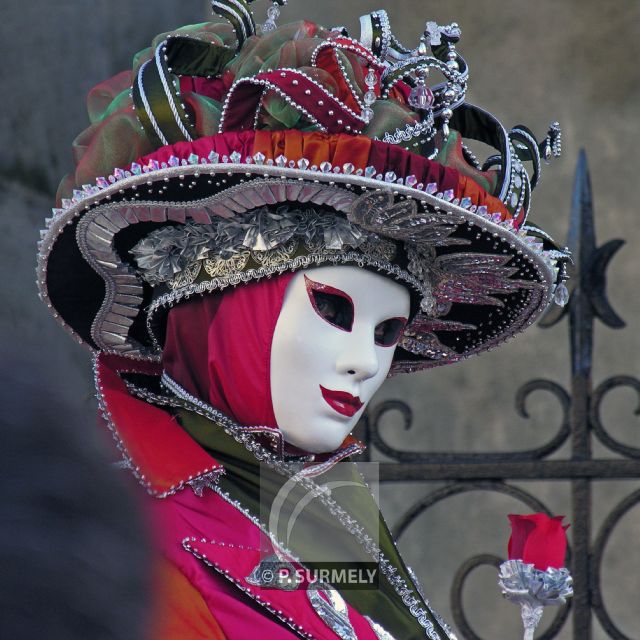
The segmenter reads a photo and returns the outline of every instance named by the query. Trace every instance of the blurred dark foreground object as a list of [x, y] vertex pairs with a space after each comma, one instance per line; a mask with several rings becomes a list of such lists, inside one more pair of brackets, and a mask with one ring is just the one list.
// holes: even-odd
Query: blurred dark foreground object
[[27, 640], [136, 640], [142, 638], [146, 620], [147, 562], [143, 531], [134, 504], [125, 487], [126, 478], [122, 472], [111, 467], [96, 436], [94, 424], [82, 424], [57, 403], [55, 394], [45, 388], [32, 367], [14, 357], [4, 357], [0, 361], [0, 596], [0, 639]]

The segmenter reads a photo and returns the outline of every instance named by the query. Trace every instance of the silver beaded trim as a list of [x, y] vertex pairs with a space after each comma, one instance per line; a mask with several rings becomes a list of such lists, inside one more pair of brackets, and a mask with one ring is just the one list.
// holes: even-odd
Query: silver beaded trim
[[[221, 426], [227, 434], [232, 436], [236, 441], [242, 444], [259, 459], [257, 452], [264, 452], [278, 462], [279, 469], [286, 470], [286, 475], [299, 475], [305, 477], [311, 477], [319, 475], [347, 457], [361, 453], [365, 448], [361, 445], [355, 443], [337, 451], [334, 455], [321, 463], [313, 464], [302, 470], [302, 465], [314, 462], [316, 456], [286, 456], [284, 439], [280, 430], [265, 426], [248, 426], [240, 425], [227, 416], [210, 405], [191, 394], [164, 371], [161, 377], [161, 385], [176, 399], [181, 402], [176, 405], [197, 413]], [[269, 452], [254, 439], [256, 435], [265, 435], [272, 440], [273, 453]]]
[[391, 42], [392, 34], [389, 17], [385, 10], [376, 10], [373, 14], [379, 19], [382, 33], [381, 59], [386, 59]]
[[[213, 488], [219, 477], [225, 470], [219, 466], [206, 468], [176, 483], [164, 491], [154, 489], [141, 468], [136, 465], [120, 437], [104, 395], [104, 390], [100, 375], [98, 357], [93, 360], [94, 381], [98, 408], [110, 432], [123, 459], [123, 463], [126, 468], [130, 469], [138, 481], [150, 495], [156, 498], [165, 498], [178, 492], [189, 485], [196, 495], [201, 495], [205, 487]], [[136, 373], [137, 369], [133, 367], [129, 369], [120, 369], [119, 373]], [[164, 404], [171, 404], [167, 400]]]
[[[191, 395], [165, 373], [162, 377], [162, 384], [178, 398], [184, 401], [189, 409], [222, 426], [228, 434], [245, 447], [259, 461], [264, 463], [273, 470], [287, 477], [297, 479], [304, 488], [320, 500], [334, 517], [351, 533], [378, 565], [411, 614], [425, 630], [425, 635], [431, 640], [442, 640], [421, 604], [421, 600], [414, 595], [414, 588], [409, 587], [404, 579], [397, 575], [398, 571], [385, 556], [372, 538], [367, 534], [362, 526], [330, 497], [326, 493], [312, 478], [320, 473], [309, 474], [301, 471], [299, 465], [292, 466], [277, 455], [267, 450], [249, 433], [214, 408]], [[247, 515], [246, 511], [235, 501], [226, 496], [227, 501]], [[269, 536], [267, 527], [256, 518], [251, 519]], [[213, 487], [216, 492], [223, 495], [219, 487]], [[456, 639], [445, 630], [450, 640]], [[285, 547], [278, 543], [279, 548]]]
[[[222, 110], [218, 131], [222, 134], [225, 130], [225, 121], [231, 100], [238, 87], [243, 84], [251, 84], [263, 87], [263, 93], [269, 90], [274, 91], [289, 104], [293, 105], [313, 124], [317, 126], [319, 131], [326, 132], [327, 130], [312, 114], [288, 95], [278, 86], [267, 80], [254, 77], [244, 77], [236, 80], [232, 85], [227, 94]], [[344, 103], [327, 91], [325, 87], [308, 75], [298, 69], [283, 67], [276, 70], [283, 78], [289, 75], [296, 77], [303, 77], [321, 91], [329, 100], [333, 101], [342, 109], [361, 122], [363, 127], [369, 123], [361, 115], [355, 112]], [[361, 129], [353, 130], [348, 125], [344, 129], [355, 134], [361, 133]], [[262, 103], [262, 98], [258, 103], [256, 114], [257, 119]]]
[[160, 296], [151, 303], [147, 310], [147, 327], [157, 352], [161, 354], [162, 348], [153, 330], [154, 316], [159, 310], [168, 306], [172, 306], [184, 299], [194, 295], [200, 295], [222, 290], [230, 286], [235, 286], [286, 272], [313, 267], [328, 263], [333, 265], [342, 264], [354, 264], [360, 267], [368, 266], [407, 284], [415, 291], [421, 295], [425, 294], [425, 285], [396, 265], [374, 257], [370, 257], [355, 251], [330, 252], [326, 251], [299, 256], [274, 264], [244, 271], [239, 271], [231, 275], [214, 278], [174, 290]]
[[[214, 561], [196, 550], [193, 545], [197, 540], [194, 538], [186, 538], [182, 541], [182, 545], [185, 550], [206, 565], [214, 569], [249, 597], [263, 607], [279, 620], [294, 631], [298, 635], [308, 640], [317, 640], [316, 636], [304, 631], [304, 626], [296, 624], [295, 619], [291, 617], [285, 616], [282, 610], [278, 609], [269, 601], [254, 592], [249, 586], [244, 584], [235, 578], [227, 571], [223, 569]], [[223, 499], [226, 499], [219, 490], [215, 490], [220, 494]], [[234, 506], [230, 500], [225, 500]], [[207, 542], [205, 538], [200, 542]]]
[[163, 145], [169, 145], [168, 141], [162, 132], [159, 126], [151, 108], [144, 88], [142, 80], [145, 68], [152, 62], [149, 60], [142, 65], [137, 75], [137, 79], [138, 89], [146, 112], [152, 126], [156, 134]]
[[341, 70], [343, 78], [350, 90], [353, 97], [360, 107], [362, 112], [366, 107], [360, 96], [360, 92], [353, 84], [348, 76], [347, 71], [340, 57], [336, 54], [336, 50], [345, 50], [353, 52], [360, 56], [366, 55], [366, 59], [371, 65], [380, 66], [380, 61], [369, 51], [363, 51], [361, 46], [357, 41], [353, 40], [351, 46], [343, 42], [339, 43], [329, 40], [321, 43], [313, 52], [311, 58], [311, 67], [317, 67], [317, 58], [320, 52], [326, 48], [332, 48], [334, 51], [335, 59]]
[[[225, 3], [212, 0], [212, 5], [213, 11], [225, 17], [230, 24], [234, 26], [227, 13], [232, 13], [239, 24], [242, 32], [242, 41], [237, 44], [241, 46], [247, 38], [255, 34], [247, 32], [247, 24], [252, 25], [254, 21], [252, 13], [238, 0], [229, 0]], [[235, 6], [228, 6], [231, 4]]]
[[[428, 137], [426, 141], [433, 138], [435, 134], [433, 113], [430, 112], [425, 120], [420, 121], [414, 124], [407, 124], [404, 129], [397, 129], [393, 134], [388, 132], [384, 134], [382, 141], [389, 144], [400, 144], [411, 140], [426, 133]], [[373, 138], [377, 140], [379, 138]]]
[[[160, 57], [161, 55], [161, 51], [166, 51], [166, 43], [162, 42], [156, 49], [154, 59], [159, 72], [159, 76], [168, 102], [173, 116], [176, 123], [181, 132], [187, 141], [191, 142], [193, 140], [183, 123], [178, 113], [174, 98], [169, 88], [165, 74], [162, 65]], [[145, 101], [145, 110], [147, 106]]]
[[[304, 159], [293, 162], [282, 156], [269, 162], [260, 154], [241, 162], [240, 154], [221, 158], [212, 152], [210, 159], [191, 155], [188, 161], [170, 157], [168, 164], [141, 167], [135, 164], [127, 171], [117, 169], [109, 179], [100, 178], [97, 185], [84, 185], [82, 191], [76, 189], [72, 200], [63, 201], [63, 208], [54, 210], [41, 234], [37, 272], [37, 282], [42, 300], [58, 318], [47, 293], [46, 276], [47, 261], [59, 235], [77, 218], [87, 217], [87, 222], [81, 222], [77, 230], [95, 220], [94, 246], [79, 238], [78, 242], [83, 255], [105, 281], [106, 297], [92, 329], [101, 349], [121, 353], [132, 359], [155, 360], [155, 355], [133, 343], [128, 336], [129, 328], [140, 309], [143, 288], [138, 277], [113, 251], [111, 241], [119, 230], [140, 221], [185, 221], [187, 217], [204, 224], [210, 223], [213, 216], [228, 216], [256, 205], [243, 199], [238, 190], [255, 188], [250, 185], [241, 185], [205, 200], [212, 203], [210, 211], [200, 206], [204, 201], [163, 203], [138, 201], [135, 197], [125, 202], [108, 203], [112, 196], [132, 188], [140, 196], [146, 184], [162, 190], [164, 180], [178, 179], [190, 186], [189, 179], [204, 175], [219, 189], [224, 190], [227, 176], [243, 175], [253, 183], [263, 178], [270, 183], [264, 187], [273, 195], [259, 204], [288, 201], [312, 201], [304, 195], [311, 187], [327, 197], [317, 202], [345, 213], [357, 197], [366, 190], [390, 189], [395, 198], [415, 200], [421, 212], [435, 212], [452, 218], [452, 224], [467, 224], [494, 236], [496, 242], [505, 242], [511, 254], [520, 253], [531, 265], [535, 277], [546, 289], [528, 323], [533, 321], [552, 299], [559, 255], [545, 251], [539, 238], [530, 236], [525, 229], [516, 230], [510, 220], [502, 222], [500, 215], [489, 212], [486, 207], [475, 207], [467, 197], [461, 201], [453, 198], [453, 193], [438, 193], [436, 184], [420, 185], [414, 175], [400, 178], [391, 172], [379, 175], [373, 167], [355, 171], [352, 165], [334, 166], [327, 162], [319, 168]], [[501, 336], [469, 351], [465, 356], [503, 342], [509, 336]], [[64, 328], [82, 344], [83, 340], [62, 321]]]

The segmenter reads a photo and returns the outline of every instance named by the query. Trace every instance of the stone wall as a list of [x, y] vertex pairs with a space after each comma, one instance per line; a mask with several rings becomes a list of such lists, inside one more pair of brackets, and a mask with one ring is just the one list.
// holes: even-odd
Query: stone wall
[[[612, 374], [640, 374], [640, 299], [636, 285], [640, 228], [635, 222], [639, 101], [640, 4], [634, 0], [605, 3], [592, 0], [431, 1], [396, 0], [386, 6], [399, 39], [415, 43], [426, 20], [457, 21], [464, 32], [459, 48], [470, 64], [469, 100], [488, 108], [508, 125], [523, 122], [542, 136], [551, 120], [560, 120], [564, 131], [564, 157], [545, 169], [541, 185], [534, 195], [533, 219], [561, 240], [566, 234], [573, 169], [579, 148], [585, 147], [591, 165], [599, 242], [620, 237], [628, 242], [609, 269], [609, 294], [614, 307], [629, 323], [624, 332], [597, 327], [594, 381]], [[3, 44], [3, 64], [0, 69], [3, 103], [0, 121], [0, 192], [2, 264], [0, 330], [3, 350], [23, 351], [62, 400], [86, 414], [88, 427], [92, 429], [94, 409], [88, 354], [63, 334], [36, 298], [33, 271], [36, 239], [59, 179], [71, 167], [70, 142], [87, 123], [83, 98], [91, 86], [129, 65], [131, 54], [147, 45], [153, 35], [179, 25], [208, 19], [207, 3], [201, 0], [109, 0], [48, 2], [35, 0], [28, 4], [4, 1], [0, 9], [0, 37]], [[406, 434], [390, 423], [385, 432], [390, 443], [411, 449], [476, 451], [517, 449], [543, 443], [557, 431], [559, 408], [543, 394], [533, 397], [530, 421], [518, 418], [512, 406], [515, 389], [530, 378], [547, 377], [566, 385], [570, 376], [566, 324], [545, 331], [536, 327], [501, 349], [449, 369], [393, 379], [381, 390], [380, 399], [402, 398], [413, 406], [417, 426]], [[505, 513], [524, 509], [511, 500], [481, 493], [443, 503], [426, 514], [401, 542], [435, 606], [449, 618], [448, 590], [453, 572], [464, 558], [483, 551], [503, 554], [508, 534]], [[640, 566], [640, 510], [636, 508], [616, 530], [606, 556], [605, 599], [613, 617], [630, 637], [640, 637], [640, 615], [633, 605]], [[488, 568], [473, 575], [464, 594], [471, 618], [481, 636], [498, 640], [519, 636], [516, 609], [500, 600], [494, 576]], [[364, 0], [311, 2], [291, 0], [283, 19], [303, 18], [346, 25], [357, 33], [357, 16], [378, 7]], [[638, 426], [631, 392], [614, 392], [605, 407], [605, 419], [616, 437], [638, 445]], [[412, 486], [385, 488], [382, 503], [392, 523], [426, 489]], [[530, 482], [527, 487], [558, 513], [567, 512], [569, 486]], [[596, 488], [596, 527], [614, 502], [636, 487], [622, 481]], [[607, 637], [597, 629], [595, 639]]]

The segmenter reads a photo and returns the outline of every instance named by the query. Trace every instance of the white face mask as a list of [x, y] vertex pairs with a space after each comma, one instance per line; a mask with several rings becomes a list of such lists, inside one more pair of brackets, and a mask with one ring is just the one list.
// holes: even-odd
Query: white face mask
[[338, 448], [360, 418], [366, 406], [387, 376], [397, 343], [410, 312], [410, 298], [407, 288], [389, 278], [355, 266], [330, 266], [298, 271], [288, 285], [272, 342], [270, 367], [272, 404], [277, 423], [287, 442], [304, 450], [316, 453], [328, 452]]

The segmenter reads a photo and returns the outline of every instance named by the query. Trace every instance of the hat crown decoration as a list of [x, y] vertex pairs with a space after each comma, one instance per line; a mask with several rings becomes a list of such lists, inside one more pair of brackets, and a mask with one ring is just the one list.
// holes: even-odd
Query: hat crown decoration
[[[229, 91], [222, 113], [242, 111], [230, 102], [235, 90], [242, 85], [253, 86], [256, 96], [264, 92], [264, 86], [280, 92], [322, 130], [360, 133], [374, 115], [362, 101], [368, 95], [388, 99], [394, 87], [399, 83], [411, 90], [405, 102], [422, 115], [416, 120], [426, 122], [435, 116], [442, 118], [442, 128], [446, 135], [453, 108], [464, 101], [468, 76], [467, 64], [456, 51], [455, 45], [462, 34], [457, 24], [442, 26], [428, 21], [419, 45], [413, 49], [404, 48], [392, 33], [387, 12], [380, 10], [361, 17], [361, 35], [359, 40], [350, 37], [344, 27], [326, 31], [326, 37], [312, 53], [308, 66], [327, 68], [326, 58], [335, 57], [332, 71], [338, 72], [351, 91], [346, 100], [327, 105], [321, 104], [313, 107], [336, 107], [308, 112], [298, 98], [301, 92], [312, 97], [307, 103], [315, 102], [317, 90], [313, 86], [314, 80], [295, 69], [301, 76], [290, 81], [293, 87], [281, 79], [288, 76], [255, 74], [238, 78]], [[189, 118], [180, 100], [179, 89], [172, 88], [171, 73], [179, 70], [180, 64], [175, 55], [176, 36], [171, 36], [157, 46], [153, 60], [141, 66], [134, 88], [134, 100], [143, 125], [152, 129], [149, 134], [158, 138], [165, 144], [191, 139]], [[258, 33], [249, 4], [254, 0], [213, 0], [213, 11], [228, 21], [234, 29], [238, 52]], [[360, 57], [377, 75], [363, 97], [335, 53], [348, 51]], [[156, 109], [150, 107], [145, 85], [154, 93], [158, 83], [162, 85], [165, 102]], [[445, 82], [429, 88], [425, 87], [425, 80], [432, 68], [444, 75]], [[165, 111], [164, 132], [153, 111]], [[221, 58], [227, 63], [232, 56], [231, 47], [227, 46]], [[246, 102], [246, 86], [237, 101]], [[219, 132], [225, 131], [225, 122], [220, 122]], [[238, 124], [235, 120], [230, 126], [234, 131]], [[272, 35], [273, 27], [262, 34]], [[335, 118], [321, 117], [338, 114]]]
[[[400, 44], [391, 31], [387, 13], [379, 10], [362, 17], [360, 41], [347, 36], [344, 29], [332, 31], [307, 23], [295, 30], [289, 25], [257, 36], [255, 27], [237, 30], [240, 18], [231, 13], [251, 13], [247, 2], [220, 0], [213, 8], [234, 25], [235, 34], [248, 32], [238, 40], [239, 51], [230, 44], [232, 36], [219, 24], [177, 31], [156, 42], [151, 52], [144, 54], [133, 79], [131, 92], [135, 115], [144, 131], [144, 145], [162, 146], [195, 139], [215, 132], [290, 128], [362, 135], [403, 147], [447, 165], [453, 160], [458, 168], [467, 164], [466, 172], [503, 202], [520, 226], [528, 215], [532, 189], [538, 184], [542, 161], [561, 154], [561, 130], [554, 122], [541, 144], [524, 125], [507, 131], [490, 113], [464, 102], [469, 78], [468, 64], [455, 48], [462, 34], [457, 24], [441, 26], [428, 21], [419, 45], [412, 50]], [[497, 152], [480, 163], [464, 143], [450, 153], [458, 138], [472, 138], [493, 146]], [[126, 167], [98, 180], [96, 185], [81, 183], [76, 171], [76, 189], [64, 202], [69, 206], [84, 195], [85, 188], [97, 188], [126, 174]], [[441, 73], [445, 81], [426, 87], [430, 69]], [[283, 65], [291, 57], [288, 45], [294, 45], [298, 68]], [[196, 91], [182, 80], [188, 76], [199, 82]], [[527, 161], [532, 163], [531, 177], [522, 164]], [[250, 57], [265, 58], [264, 64], [253, 63]], [[376, 83], [367, 84], [371, 73]], [[281, 112], [283, 120], [273, 118]], [[422, 99], [427, 91], [430, 99]]]
[[[246, 0], [220, 0], [211, 6], [230, 23], [203, 23], [162, 35], [135, 58], [133, 73], [117, 76], [90, 94], [91, 128], [79, 136], [76, 173], [63, 184], [61, 202], [42, 237], [38, 273], [42, 297], [89, 345], [135, 358], [157, 358], [160, 347], [149, 323], [153, 314], [191, 295], [199, 295], [281, 272], [326, 263], [372, 267], [408, 285], [421, 296], [421, 306], [401, 345], [412, 357], [392, 371], [412, 370], [452, 362], [489, 348], [526, 327], [545, 305], [564, 276], [565, 254], [548, 237], [526, 224], [531, 192], [539, 177], [541, 161], [560, 152], [560, 129], [554, 125], [541, 145], [524, 125], [508, 130], [489, 113], [465, 102], [469, 68], [456, 47], [461, 35], [459, 26], [427, 23], [417, 47], [404, 47], [392, 33], [386, 11], [376, 11], [362, 17], [360, 39], [351, 38], [344, 28], [326, 29], [309, 21], [275, 27], [276, 10], [268, 12], [269, 25], [260, 32]], [[462, 137], [489, 143], [497, 152], [480, 163], [462, 142]], [[73, 273], [64, 270], [64, 261], [53, 258], [71, 250], [80, 267]], [[83, 290], [86, 306], [68, 293]], [[444, 82], [431, 83], [431, 73], [441, 73]], [[396, 259], [385, 247], [402, 247]], [[531, 177], [523, 163], [532, 162]]]
[[[393, 243], [365, 230], [333, 212], [313, 207], [292, 209], [287, 203], [272, 210], [265, 206], [231, 218], [219, 218], [208, 225], [188, 221], [185, 225], [164, 227], [146, 236], [130, 250], [144, 279], [151, 284], [172, 283], [177, 275], [186, 270], [196, 262], [205, 261], [225, 261], [250, 253], [267, 255], [270, 251], [290, 245], [292, 240], [303, 242], [309, 250], [340, 251], [350, 249], [359, 249], [368, 244], [377, 246], [379, 256], [392, 261], [396, 251]], [[264, 262], [264, 257], [258, 257], [258, 262]]]

